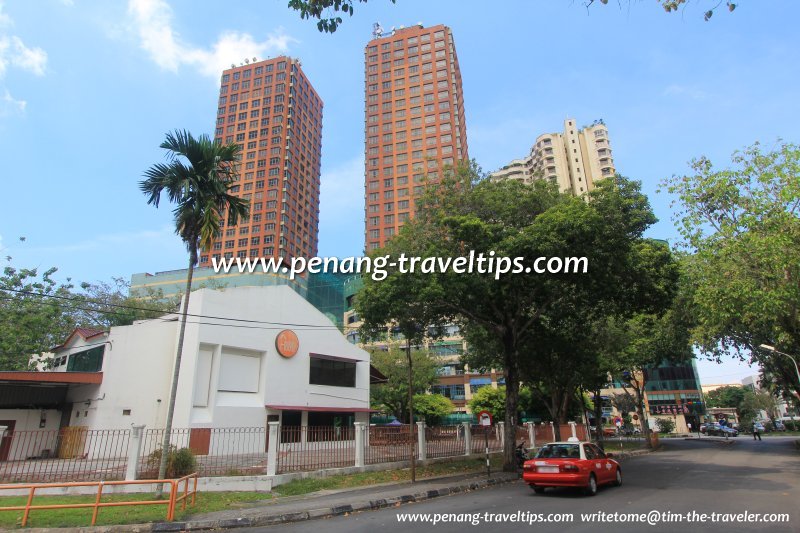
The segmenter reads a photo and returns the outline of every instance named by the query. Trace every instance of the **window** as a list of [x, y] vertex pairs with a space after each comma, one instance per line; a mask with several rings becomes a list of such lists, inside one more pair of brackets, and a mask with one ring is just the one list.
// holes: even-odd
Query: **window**
[[356, 384], [356, 362], [332, 357], [322, 356], [315, 354], [310, 354], [310, 367], [309, 384], [344, 387], [349, 387], [354, 388]]
[[87, 350], [69, 355], [67, 367], [67, 371], [98, 372], [102, 370], [104, 350], [104, 345]]

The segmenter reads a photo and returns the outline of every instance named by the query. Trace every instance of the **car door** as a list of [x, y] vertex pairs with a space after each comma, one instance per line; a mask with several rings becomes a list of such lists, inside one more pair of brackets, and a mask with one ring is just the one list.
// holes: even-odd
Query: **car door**
[[606, 476], [604, 465], [604, 458], [602, 453], [599, 453], [599, 449], [591, 444], [587, 443], [583, 445], [586, 463], [590, 471], [594, 473], [598, 484], [601, 484], [605, 482]]

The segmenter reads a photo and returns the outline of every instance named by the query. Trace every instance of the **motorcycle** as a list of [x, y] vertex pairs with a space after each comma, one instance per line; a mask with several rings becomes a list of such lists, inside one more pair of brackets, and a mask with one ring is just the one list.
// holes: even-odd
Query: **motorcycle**
[[517, 466], [518, 470], [522, 470], [524, 465], [525, 461], [529, 460], [530, 458], [527, 451], [525, 447], [525, 442], [524, 440], [515, 448], [515, 454], [517, 462]]

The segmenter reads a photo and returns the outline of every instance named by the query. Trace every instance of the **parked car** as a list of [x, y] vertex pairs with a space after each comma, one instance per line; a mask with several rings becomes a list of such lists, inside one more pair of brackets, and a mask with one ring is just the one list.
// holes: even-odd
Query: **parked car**
[[738, 437], [738, 430], [727, 426], [723, 426], [717, 423], [706, 424], [705, 432], [710, 436], [717, 436]]
[[773, 422], [775, 432], [776, 431], [782, 431], [780, 432], [786, 431], [786, 427], [781, 421], [777, 420]]
[[539, 495], [548, 487], [581, 487], [587, 495], [596, 495], [599, 485], [610, 484], [618, 487], [622, 482], [621, 467], [611, 454], [607, 454], [594, 444], [587, 442], [554, 442], [541, 446], [535, 458], [525, 462], [523, 468], [523, 480]]

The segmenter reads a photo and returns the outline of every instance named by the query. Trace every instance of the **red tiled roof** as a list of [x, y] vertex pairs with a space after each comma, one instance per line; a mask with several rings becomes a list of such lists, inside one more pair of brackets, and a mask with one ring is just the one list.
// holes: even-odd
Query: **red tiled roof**
[[76, 328], [67, 338], [62, 344], [55, 347], [51, 350], [56, 351], [63, 348], [69, 344], [76, 335], [80, 335], [85, 341], [90, 339], [107, 333], [106, 331], [90, 328]]

